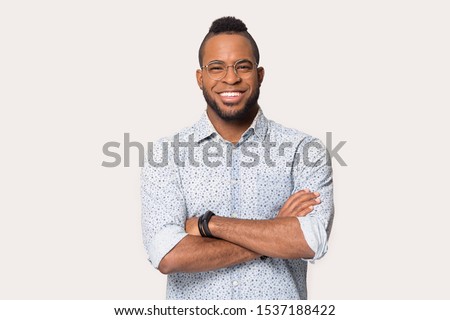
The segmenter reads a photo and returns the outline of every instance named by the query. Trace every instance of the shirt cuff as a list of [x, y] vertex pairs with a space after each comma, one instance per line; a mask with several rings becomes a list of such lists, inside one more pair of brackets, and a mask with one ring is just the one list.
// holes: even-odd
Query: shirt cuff
[[154, 267], [158, 268], [161, 261], [167, 253], [168, 253], [188, 234], [178, 225], [167, 225], [157, 233], [153, 237], [149, 244], [148, 249], [149, 260]]
[[316, 260], [322, 258], [328, 250], [326, 229], [317, 217], [308, 215], [303, 217], [298, 217], [303, 234], [306, 241], [308, 245], [315, 253], [314, 258], [309, 259], [304, 258], [303, 260], [308, 261], [312, 263]]

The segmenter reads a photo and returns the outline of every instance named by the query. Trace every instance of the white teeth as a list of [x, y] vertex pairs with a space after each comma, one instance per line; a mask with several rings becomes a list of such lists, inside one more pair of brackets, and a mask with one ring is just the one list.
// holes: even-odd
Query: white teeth
[[241, 96], [240, 95], [242, 94], [239, 92], [224, 92], [219, 94], [222, 96], [231, 97]]

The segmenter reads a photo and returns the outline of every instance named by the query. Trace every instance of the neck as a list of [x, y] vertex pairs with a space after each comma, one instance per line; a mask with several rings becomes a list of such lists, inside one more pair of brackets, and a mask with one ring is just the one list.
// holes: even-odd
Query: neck
[[233, 120], [225, 120], [218, 116], [214, 110], [208, 106], [207, 109], [207, 114], [216, 131], [226, 140], [234, 143], [238, 142], [243, 133], [249, 128], [258, 112], [260, 106], [255, 105], [248, 114], [247, 116], [241, 119]]

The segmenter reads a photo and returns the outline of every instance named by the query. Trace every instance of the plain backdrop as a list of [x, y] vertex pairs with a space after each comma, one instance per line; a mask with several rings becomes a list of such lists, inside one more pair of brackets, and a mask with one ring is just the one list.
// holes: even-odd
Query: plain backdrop
[[225, 1], [44, 1], [1, 1], [0, 6], [0, 216], [0, 299], [164, 299], [166, 278], [150, 266], [142, 242], [140, 216], [140, 190], [137, 152], [133, 149], [130, 167], [104, 168], [102, 162], [112, 160], [103, 154], [102, 146], [109, 141], [123, 142], [125, 133], [130, 133], [131, 140], [146, 143], [171, 134], [197, 121], [206, 105], [195, 81], [198, 48], [212, 21], [228, 14], [243, 20], [258, 43], [266, 75], [261, 90], [260, 103], [267, 117], [325, 140], [326, 132], [333, 132], [333, 145], [347, 140], [340, 153], [347, 167], [334, 163], [336, 217], [327, 255], [308, 269], [309, 299], [450, 299], [449, 216], [448, 200], [450, 172], [448, 165], [450, 62], [450, 6], [447, 1]]

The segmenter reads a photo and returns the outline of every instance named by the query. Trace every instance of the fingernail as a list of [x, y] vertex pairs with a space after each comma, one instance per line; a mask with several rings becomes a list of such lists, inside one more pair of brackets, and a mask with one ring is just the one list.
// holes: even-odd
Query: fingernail
[[306, 192], [310, 192], [311, 191], [307, 188], [303, 190]]
[[314, 192], [314, 195], [319, 196], [321, 194], [318, 192]]
[[317, 198], [314, 200], [318, 203], [320, 203], [322, 201], [318, 198]]
[[312, 210], [314, 208], [311, 206], [309, 206], [309, 209]]

